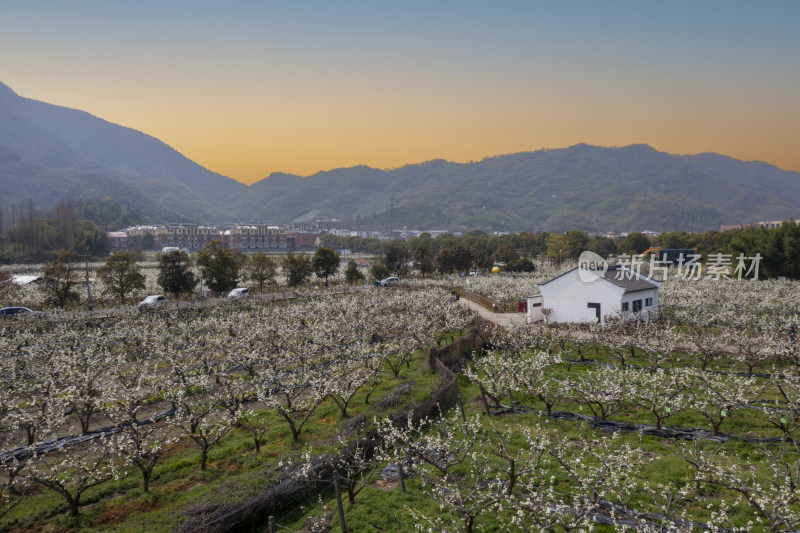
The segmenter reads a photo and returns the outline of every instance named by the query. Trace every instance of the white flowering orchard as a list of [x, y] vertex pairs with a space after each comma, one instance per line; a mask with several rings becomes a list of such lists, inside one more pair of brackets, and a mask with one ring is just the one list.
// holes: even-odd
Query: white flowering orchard
[[[800, 457], [800, 347], [786, 329], [800, 313], [796, 281], [667, 280], [661, 288], [661, 320], [645, 323], [614, 319], [603, 325], [528, 326], [510, 330], [492, 329], [483, 352], [447, 362], [460, 369], [457, 400], [422, 420], [373, 415], [370, 421], [353, 415], [386, 380], [401, 385], [417, 360], [408, 354], [438, 345], [446, 336], [462, 332], [473, 319], [446, 290], [365, 288], [352, 292], [306, 291], [293, 301], [250, 300], [164, 308], [149, 314], [111, 309], [103, 319], [68, 314], [1, 324], [3, 437], [2, 520], [21, 520], [19, 508], [36, 499], [43, 486], [63, 500], [65, 509], [77, 514], [91, 491], [116, 478], [136, 479], [144, 491], [160, 490], [152, 472], [178, 449], [192, 449], [195, 472], [216, 471], [208, 459], [238, 431], [248, 435], [247, 452], [271, 458], [271, 468], [289, 463], [286, 457], [260, 453], [277, 427], [286, 434], [286, 447], [297, 455], [308, 451], [306, 438], [329, 459], [307, 456], [303, 471], [321, 462], [337, 470], [350, 502], [343, 510], [362, 519], [349, 528], [438, 531], [581, 531], [590, 529], [656, 531], [792, 531], [800, 528]], [[552, 278], [541, 271], [534, 276], [481, 276], [432, 281], [451, 290], [454, 281], [500, 299], [527, 295], [534, 280]], [[405, 489], [375, 483], [377, 466], [396, 465]], [[371, 453], [350, 439], [370, 432]], [[321, 438], [320, 424], [339, 425], [334, 437]], [[353, 456], [334, 455], [342, 446]]]
[[[415, 292], [364, 290], [353, 292], [310, 293], [296, 300], [277, 303], [257, 299], [241, 302], [218, 301], [183, 307], [169, 306], [146, 313], [121, 308], [96, 319], [90, 315], [68, 314], [0, 321], [0, 402], [2, 412], [0, 468], [4, 470], [0, 516], [13, 511], [31, 486], [47, 487], [62, 497], [72, 515], [78, 515], [83, 495], [95, 486], [139, 472], [145, 493], [152, 488], [151, 478], [157, 463], [179, 443], [199, 449], [199, 468], [206, 471], [208, 453], [238, 426], [255, 431], [257, 447], [264, 433], [258, 424], [282, 420], [298, 443], [309, 420], [325, 401], [336, 406], [345, 420], [356, 394], [377, 386], [385, 376], [403, 371], [385, 363], [395, 352], [428, 347], [442, 333], [435, 328], [462, 330], [470, 315], [446, 293], [435, 289]], [[279, 414], [278, 418], [261, 416], [264, 412]]]

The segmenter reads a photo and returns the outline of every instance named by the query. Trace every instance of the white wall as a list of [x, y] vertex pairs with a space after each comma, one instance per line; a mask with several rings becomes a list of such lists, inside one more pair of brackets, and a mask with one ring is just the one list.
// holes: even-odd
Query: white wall
[[607, 315], [618, 315], [620, 311], [620, 305], [624, 289], [616, 286], [603, 279], [598, 279], [588, 282], [581, 280], [577, 269], [540, 286], [541, 292], [544, 299], [543, 305], [545, 309], [553, 309], [548, 319], [552, 322], [591, 322], [595, 317], [595, 311], [586, 305], [591, 302], [601, 304], [601, 321]]
[[543, 298], [541, 294], [540, 295], [530, 296], [527, 297], [527, 322], [529, 324], [542, 321], [545, 318], [542, 312], [543, 304]]
[[[630, 314], [633, 310], [633, 300], [642, 300], [642, 315], [645, 320], [652, 319], [656, 319], [658, 315], [658, 290], [654, 288], [624, 294], [622, 298], [622, 302], [628, 302], [628, 312], [623, 314]], [[647, 298], [653, 298], [653, 302], [651, 306], [645, 305]], [[645, 310], [649, 313], [644, 313]]]

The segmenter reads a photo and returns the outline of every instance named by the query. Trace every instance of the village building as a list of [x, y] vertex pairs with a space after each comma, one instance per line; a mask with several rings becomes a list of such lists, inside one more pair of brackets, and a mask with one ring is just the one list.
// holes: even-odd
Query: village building
[[127, 238], [127, 233], [124, 231], [117, 231], [115, 232], [108, 232], [107, 235], [109, 241], [111, 245], [111, 252], [123, 251], [128, 251]]
[[222, 241], [225, 246], [243, 251], [287, 248], [287, 235], [284, 229], [274, 226], [259, 224], [238, 224], [226, 233], [228, 239]]
[[662, 282], [644, 275], [625, 266], [616, 265], [594, 271], [576, 268], [538, 286], [542, 294], [528, 297], [528, 310], [527, 319], [529, 323], [545, 320], [556, 323], [604, 323], [607, 316], [620, 317], [634, 317], [646, 321], [657, 318], [658, 308], [658, 291]]

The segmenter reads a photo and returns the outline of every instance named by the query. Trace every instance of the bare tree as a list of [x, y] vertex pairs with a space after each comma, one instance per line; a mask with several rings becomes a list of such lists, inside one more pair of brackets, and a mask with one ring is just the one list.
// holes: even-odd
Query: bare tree
[[80, 283], [74, 256], [71, 252], [62, 252], [55, 261], [45, 263], [43, 270], [43, 278], [40, 288], [43, 291], [48, 302], [63, 309], [66, 305], [77, 303], [80, 297], [76, 287]]

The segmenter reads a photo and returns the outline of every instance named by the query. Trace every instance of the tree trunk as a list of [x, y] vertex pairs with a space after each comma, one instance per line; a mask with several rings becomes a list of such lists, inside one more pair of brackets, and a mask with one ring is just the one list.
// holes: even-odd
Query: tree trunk
[[156, 461], [155, 457], [149, 461], [149, 464], [143, 464], [137, 461], [133, 463], [141, 470], [143, 481], [143, 492], [146, 493], [149, 491], [149, 484], [152, 473]]
[[79, 516], [79, 502], [80, 494], [76, 494], [74, 498], [68, 495], [67, 498], [69, 506], [69, 515], [75, 517]]
[[[299, 437], [300, 431], [296, 429], [295, 424], [291, 417], [289, 417], [287, 413], [281, 408], [278, 409], [279, 412], [288, 424], [290, 428], [292, 434], [293, 442], [299, 442]], [[287, 396], [287, 404], [289, 404], [290, 409], [290, 401]]]
[[514, 487], [516, 480], [515, 461], [511, 459], [509, 467], [509, 481], [506, 489], [505, 494], [508, 497], [512, 496]]
[[16, 487], [15, 480], [18, 469], [13, 469], [8, 471], [8, 487], [9, 493], [15, 495], [19, 493]]
[[348, 402], [344, 400], [344, 396], [341, 401], [337, 398], [331, 395], [331, 397], [339, 408], [341, 413], [341, 418], [349, 418], [349, 415], [347, 413]]
[[465, 519], [464, 528], [465, 526], [465, 533], [472, 533], [473, 530], [474, 516], [470, 515]]
[[91, 412], [83, 415], [79, 415], [79, 419], [82, 433], [85, 435], [89, 433], [89, 429], [91, 414]]
[[491, 414], [488, 403], [486, 399], [486, 393], [484, 388], [479, 382], [479, 387], [487, 416], [491, 416]]
[[369, 405], [369, 400], [371, 395], [375, 390], [375, 388], [372, 389], [372, 390], [368, 392], [364, 400], [364, 404], [367, 405]]
[[545, 404], [547, 417], [551, 415], [552, 408], [555, 402], [549, 403], [542, 395], [538, 395], [539, 400], [540, 400]]

